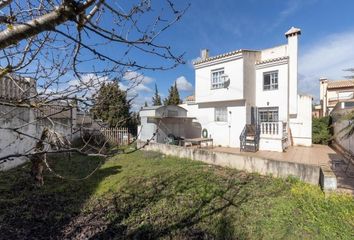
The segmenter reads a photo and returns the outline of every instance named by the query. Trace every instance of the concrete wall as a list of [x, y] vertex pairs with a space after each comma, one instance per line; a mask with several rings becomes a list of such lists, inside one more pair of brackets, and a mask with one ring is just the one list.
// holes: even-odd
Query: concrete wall
[[[182, 158], [187, 158], [204, 162], [210, 164], [233, 168], [250, 172], [255, 172], [264, 175], [272, 175], [275, 177], [283, 177], [294, 176], [305, 182], [313, 184], [319, 184], [320, 174], [320, 167], [316, 166], [282, 161], [278, 161], [265, 158], [246, 156], [246, 155], [216, 152], [212, 152], [208, 150], [182, 147], [155, 143], [151, 143], [145, 147], [144, 150], [155, 151], [168, 155], [170, 155]], [[142, 144], [142, 142], [138, 142], [138, 146]]]
[[298, 101], [297, 101], [299, 105], [298, 109], [298, 113], [295, 118], [290, 118], [289, 125], [293, 142], [294, 145], [303, 146], [311, 146], [312, 144], [312, 96], [298, 95]]
[[[36, 138], [40, 136], [42, 131], [45, 126], [51, 127], [51, 123], [47, 120], [36, 120], [36, 118], [34, 110], [26, 107], [14, 107], [6, 105], [0, 105], [0, 113], [5, 115], [0, 117], [0, 157], [7, 156], [13, 154], [26, 154], [32, 152], [36, 142]], [[71, 136], [71, 119], [52, 119], [55, 125], [54, 130], [65, 136], [70, 140], [75, 136]], [[0, 170], [6, 170], [12, 168], [21, 164], [28, 160], [26, 157], [17, 157], [4, 163], [0, 164]], [[14, 127], [19, 129], [17, 130], [24, 134], [19, 134], [13, 131]]]
[[[21, 154], [31, 150], [34, 147], [35, 143], [34, 139], [30, 137], [16, 133], [12, 130], [8, 130], [5, 128], [11, 128], [19, 127], [18, 131], [27, 135], [33, 136], [37, 136], [37, 128], [36, 124], [27, 124], [34, 119], [34, 115], [33, 111], [28, 108], [15, 108], [8, 106], [0, 105], [1, 113], [7, 113], [4, 117], [0, 118], [0, 125], [2, 129], [0, 129], [0, 158], [12, 154]], [[4, 163], [0, 164], [0, 170], [4, 170], [9, 169], [25, 162], [28, 159], [24, 157], [17, 157]]]
[[354, 111], [354, 107], [350, 109], [334, 109], [331, 115], [332, 115], [333, 121], [333, 129], [334, 139], [337, 144], [338, 144], [348, 152], [354, 155], [354, 135], [348, 138], [344, 137], [346, 133], [346, 131], [341, 131], [346, 127], [348, 127], [350, 123], [348, 120], [344, 119], [346, 114], [351, 113], [349, 112]]
[[261, 137], [260, 139], [259, 146], [259, 150], [267, 151], [271, 151], [282, 152], [284, 151], [283, 144], [283, 143], [282, 139], [275, 139], [271, 138]]

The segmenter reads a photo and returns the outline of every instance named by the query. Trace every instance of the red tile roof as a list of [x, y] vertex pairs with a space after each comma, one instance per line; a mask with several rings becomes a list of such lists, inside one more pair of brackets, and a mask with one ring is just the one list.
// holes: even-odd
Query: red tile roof
[[354, 89], [354, 79], [346, 79], [344, 80], [336, 80], [328, 81], [327, 89], [328, 87], [328, 89], [337, 88], [344, 88], [353, 87]]

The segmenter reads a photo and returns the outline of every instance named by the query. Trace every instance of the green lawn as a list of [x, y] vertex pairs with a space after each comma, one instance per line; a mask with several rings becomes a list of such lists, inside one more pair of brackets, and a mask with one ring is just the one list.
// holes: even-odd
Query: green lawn
[[[109, 160], [88, 180], [80, 181], [70, 181], [58, 179], [47, 171], [45, 178], [45, 186], [40, 189], [34, 188], [29, 179], [28, 164], [7, 172], [0, 173], [0, 238], [5, 239], [122, 239], [290, 239], [354, 239], [354, 198], [343, 195], [332, 195], [326, 198], [318, 187], [305, 184], [293, 179], [282, 180], [204, 164], [200, 162], [168, 157], [152, 152], [138, 152], [128, 155], [120, 155]], [[96, 158], [76, 157], [69, 159], [63, 157], [49, 162], [57, 172], [68, 177], [82, 177], [96, 167], [100, 160]]]

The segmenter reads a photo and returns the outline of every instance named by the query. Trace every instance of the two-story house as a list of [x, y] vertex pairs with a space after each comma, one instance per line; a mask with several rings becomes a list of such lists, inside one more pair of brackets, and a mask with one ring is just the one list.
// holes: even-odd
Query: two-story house
[[354, 79], [334, 80], [329, 80], [326, 78], [321, 78], [320, 81], [320, 103], [322, 111], [322, 116], [328, 116], [331, 112], [338, 102], [354, 100]]
[[200, 59], [193, 63], [195, 70], [195, 96], [191, 98], [182, 105], [187, 111], [188, 117], [194, 117], [202, 126], [204, 137], [214, 138], [214, 145], [234, 147], [241, 147], [241, 150], [245, 150], [249, 147], [254, 150], [262, 150], [283, 151], [289, 145], [296, 145], [311, 146], [312, 140], [311, 126], [312, 122], [312, 97], [298, 94], [298, 39], [301, 33], [300, 29], [292, 27], [285, 35], [287, 39], [287, 44], [263, 50], [248, 50], [242, 49], [215, 56], [209, 56], [208, 50], [202, 50]]

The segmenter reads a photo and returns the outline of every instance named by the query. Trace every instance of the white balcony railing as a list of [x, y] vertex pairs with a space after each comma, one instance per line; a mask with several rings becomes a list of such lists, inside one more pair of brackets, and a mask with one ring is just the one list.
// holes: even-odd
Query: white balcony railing
[[354, 93], [352, 92], [350, 92], [345, 95], [340, 95], [336, 97], [329, 98], [328, 101], [329, 103], [327, 104], [331, 105], [335, 105], [338, 101], [342, 101], [354, 99]]
[[260, 125], [260, 137], [275, 138], [280, 138], [282, 139], [286, 137], [287, 135], [287, 124], [288, 123], [279, 121], [280, 122], [261, 122]]

